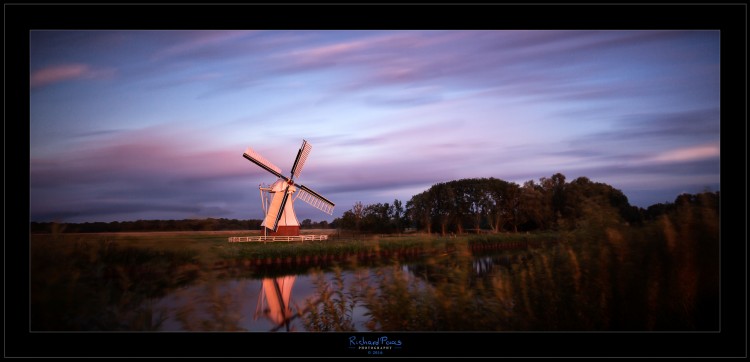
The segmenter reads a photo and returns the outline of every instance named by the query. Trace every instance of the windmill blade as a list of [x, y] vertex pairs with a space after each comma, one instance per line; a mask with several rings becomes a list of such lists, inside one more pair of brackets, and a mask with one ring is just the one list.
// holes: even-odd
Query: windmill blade
[[[284, 191], [283, 194], [280, 204], [279, 209], [275, 218], [273, 221], [273, 226], [272, 230], [275, 232], [277, 230], [279, 221], [284, 213], [284, 209], [286, 204], [289, 197], [289, 189], [291, 185], [288, 185]], [[270, 212], [269, 215], [273, 215]]]
[[278, 227], [278, 224], [284, 212], [284, 209], [289, 197], [289, 192], [288, 194], [289, 186], [287, 186], [286, 191], [285, 189], [284, 194], [281, 203], [280, 208], [274, 221], [273, 227], [272, 231], [276, 231]]
[[288, 193], [284, 192], [276, 192], [272, 200], [269, 208], [263, 223], [264, 226], [276, 232], [280, 218], [283, 213], [286, 200]]
[[280, 210], [284, 210], [280, 208], [283, 196], [280, 192], [274, 194], [267, 212], [263, 224], [267, 228], [275, 230], [274, 223], [276, 217]]
[[281, 169], [273, 164], [255, 151], [248, 147], [243, 155], [243, 157], [247, 159], [276, 176], [285, 180], [289, 180], [281, 174]]
[[296, 184], [299, 189], [297, 198], [301, 199], [309, 204], [330, 215], [332, 214], [335, 204], [330, 201], [316, 192], [312, 190], [301, 184]]
[[292, 170], [292, 178], [298, 177], [311, 150], [312, 146], [305, 140], [303, 140], [303, 143], [299, 150], [293, 165]]

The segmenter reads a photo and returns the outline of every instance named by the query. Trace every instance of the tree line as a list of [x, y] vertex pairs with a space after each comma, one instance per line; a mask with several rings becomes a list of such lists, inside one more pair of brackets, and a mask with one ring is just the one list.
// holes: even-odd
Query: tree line
[[[418, 230], [429, 233], [513, 232], [543, 230], [569, 230], [585, 226], [593, 221], [638, 225], [674, 211], [678, 205], [688, 204], [707, 199], [718, 209], [719, 192], [705, 192], [697, 195], [685, 194], [679, 195], [674, 202], [658, 203], [645, 209], [630, 205], [626, 196], [619, 190], [605, 183], [594, 182], [584, 176], [568, 182], [563, 174], [557, 173], [549, 177], [526, 181], [521, 185], [495, 178], [470, 178], [435, 184], [425, 191], [414, 196], [404, 205], [398, 198], [389, 203], [363, 204], [359, 202], [330, 223], [326, 221], [314, 222], [310, 219], [305, 219], [300, 223], [301, 229], [342, 229], [365, 233], [398, 233], [408, 230]], [[252, 230], [259, 230], [262, 220], [253, 219], [247, 220], [209, 218], [205, 219], [166, 220], [143, 220], [120, 222], [66, 223], [44, 222], [31, 222], [31, 233], [69, 232], [74, 233], [97, 232]]]
[[[214, 218], [204, 219], [162, 220], [145, 220], [129, 221], [69, 223], [49, 222], [30, 222], [30, 232], [35, 234], [42, 233], [56, 233], [60, 232], [71, 233], [123, 232], [175, 231], [220, 231], [243, 230], [259, 230], [263, 220], [255, 219], [242, 220], [238, 219]], [[336, 224], [323, 220], [316, 223], [310, 219], [304, 219], [300, 224], [301, 229], [320, 229], [335, 228]]]
[[495, 178], [470, 178], [435, 184], [427, 190], [411, 197], [404, 208], [399, 200], [394, 200], [393, 205], [385, 204], [362, 205], [359, 201], [339, 219], [334, 220], [332, 224], [342, 228], [367, 233], [401, 232], [407, 227], [429, 233], [447, 234], [452, 233], [511, 232], [545, 230], [570, 230], [587, 226], [591, 223], [637, 225], [656, 219], [660, 216], [674, 212], [678, 205], [697, 204], [699, 200], [708, 200], [714, 210], [718, 210], [719, 192], [706, 192], [696, 195], [687, 194], [679, 195], [673, 203], [659, 203], [644, 209], [630, 204], [626, 196], [619, 190], [605, 183], [594, 182], [586, 177], [580, 177], [568, 182], [563, 174], [557, 173], [549, 177], [526, 181], [521, 185]]
[[207, 231], [230, 230], [249, 230], [259, 229], [262, 221], [254, 219], [245, 220], [218, 218], [208, 218], [204, 219], [162, 220], [149, 220], [102, 222], [68, 223], [46, 222], [30, 222], [30, 229], [31, 233], [53, 233], [57, 232], [76, 233], [121, 232], [164, 231]]
[[436, 231], [444, 234], [448, 232], [462, 233], [471, 230], [489, 229], [495, 232], [514, 231], [544, 230], [575, 227], [579, 221], [587, 215], [595, 213], [614, 213], [626, 223], [638, 223], [642, 221], [641, 212], [638, 207], [631, 206], [623, 193], [607, 184], [594, 182], [585, 177], [580, 177], [568, 183], [564, 175], [558, 173], [549, 178], [543, 177], [537, 182], [530, 180], [521, 185], [494, 178], [482, 178], [466, 179], [436, 184], [426, 191], [414, 196], [407, 204], [407, 212], [418, 228], [429, 232]]

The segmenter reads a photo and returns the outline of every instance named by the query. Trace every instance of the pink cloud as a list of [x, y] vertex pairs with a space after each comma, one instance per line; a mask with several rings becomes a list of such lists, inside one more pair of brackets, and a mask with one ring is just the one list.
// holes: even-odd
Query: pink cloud
[[699, 160], [708, 158], [717, 157], [720, 155], [720, 149], [718, 145], [702, 145], [704, 146], [699, 146], [675, 149], [659, 154], [653, 159], [654, 161], [671, 162], [685, 162]]
[[87, 65], [74, 63], [75, 64], [66, 64], [47, 67], [33, 72], [30, 77], [30, 86], [33, 88], [47, 85], [59, 82], [75, 79], [105, 78], [110, 76], [115, 72], [110, 69], [94, 69]]
[[406, 34], [389, 34], [376, 36], [357, 40], [324, 45], [308, 48], [300, 51], [296, 51], [281, 55], [285, 58], [291, 57], [301, 63], [308, 64], [324, 64], [344, 59], [345, 60], [370, 61], [368, 62], [378, 63], [383, 60], [378, 54], [398, 54], [402, 53], [404, 48], [425, 47], [436, 43], [442, 38], [438, 36], [431, 38], [418, 33], [408, 33]]
[[358, 41], [328, 45], [310, 49], [298, 53], [296, 53], [304, 58], [308, 58], [313, 61], [323, 58], [335, 57], [365, 48], [368, 44], [367, 40], [362, 41]]
[[[192, 31], [178, 31], [177, 34], [185, 36], [185, 40], [179, 42], [173, 46], [165, 48], [153, 55], [153, 59], [156, 60], [177, 56], [181, 56], [196, 51], [212, 48], [248, 35], [255, 31], [200, 31], [196, 32]], [[169, 31], [167, 34], [175, 32]]]
[[64, 188], [98, 184], [105, 188], [111, 187], [115, 188], [129, 185], [136, 188], [149, 189], [161, 187], [168, 184], [210, 184], [216, 180], [225, 180], [229, 181], [251, 179], [267, 174], [262, 169], [255, 167], [241, 156], [243, 149], [239, 147], [186, 147], [187, 144], [199, 146], [200, 142], [186, 132], [175, 131], [173, 126], [170, 132], [163, 131], [166, 127], [150, 127], [145, 129], [119, 132], [97, 138], [90, 143], [82, 144], [72, 150], [62, 150], [56, 154], [30, 160], [32, 187], [43, 188]]
[[45, 68], [38, 70], [31, 74], [30, 81], [31, 87], [35, 87], [72, 79], [78, 78], [86, 74], [89, 68], [86, 64], [68, 64], [66, 65], [61, 65]]

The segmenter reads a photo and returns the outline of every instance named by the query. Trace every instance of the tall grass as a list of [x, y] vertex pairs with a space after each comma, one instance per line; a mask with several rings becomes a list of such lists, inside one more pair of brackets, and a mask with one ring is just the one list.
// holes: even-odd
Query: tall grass
[[149, 301], [162, 296], [171, 289], [191, 283], [197, 276], [196, 270], [182, 267], [194, 262], [196, 255], [191, 251], [172, 252], [120, 247], [115, 241], [103, 240], [93, 243], [85, 241], [66, 241], [54, 238], [47, 240], [37, 240], [31, 243], [30, 285], [31, 299], [31, 329], [36, 331], [57, 330], [157, 330], [166, 318], [166, 310], [154, 310]]
[[175, 319], [184, 331], [246, 331], [240, 324], [243, 317], [243, 304], [247, 302], [247, 295], [239, 285], [233, 288], [222, 288], [222, 284], [215, 278], [210, 277], [195, 294], [188, 294], [189, 302], [181, 304], [174, 312]]
[[[298, 311], [307, 331], [345, 331], [361, 328], [376, 331], [569, 331], [717, 330], [719, 290], [719, 216], [716, 209], [699, 203], [675, 211], [644, 227], [628, 227], [612, 221], [606, 213], [594, 214], [572, 230], [540, 234], [504, 234], [449, 237], [418, 236], [358, 238], [299, 243], [228, 243], [223, 235], [119, 235], [114, 239], [58, 233], [42, 239], [32, 234], [31, 253], [31, 304], [32, 330], [158, 330], [167, 318], [167, 310], [153, 308], [151, 301], [182, 286], [202, 280], [206, 289], [199, 304], [209, 306], [207, 313], [196, 313], [189, 304], [175, 314], [185, 330], [239, 330], [241, 292], [218, 288], [219, 282], [242, 268], [254, 277], [268, 266], [298, 267], [301, 274], [321, 265], [332, 267], [329, 281], [317, 270], [316, 286], [317, 298]], [[365, 265], [361, 278], [345, 283], [344, 273]], [[307, 257], [323, 264], [304, 264]], [[377, 263], [363, 262], [375, 254]], [[417, 261], [402, 256], [419, 254]], [[366, 321], [357, 320], [364, 308]], [[233, 269], [227, 265], [247, 266]], [[219, 262], [226, 268], [215, 268]]]
[[334, 276], [330, 282], [325, 277], [323, 273], [319, 270], [315, 272], [314, 286], [320, 291], [318, 300], [307, 300], [304, 311], [302, 314], [304, 327], [308, 330], [321, 331], [351, 331], [355, 330], [353, 317], [354, 309], [358, 302], [358, 294], [356, 285], [353, 292], [348, 293], [344, 293], [345, 285], [341, 267], [334, 267]]
[[[367, 309], [366, 329], [385, 331], [649, 331], [694, 331], [718, 330], [719, 272], [719, 216], [714, 208], [701, 205], [694, 207], [684, 207], [652, 224], [634, 228], [594, 219], [584, 228], [560, 234], [559, 241], [523, 251], [526, 255], [507, 267], [491, 269], [487, 274], [477, 274], [469, 244], [461, 242], [441, 244], [444, 252], [436, 252], [420, 267], [405, 268], [400, 264], [378, 269], [355, 289], [327, 291], [322, 297], [336, 295], [339, 301], [343, 295]], [[340, 309], [319, 309], [315, 319], [339, 320], [335, 315]], [[333, 316], [320, 316], [328, 312]]]

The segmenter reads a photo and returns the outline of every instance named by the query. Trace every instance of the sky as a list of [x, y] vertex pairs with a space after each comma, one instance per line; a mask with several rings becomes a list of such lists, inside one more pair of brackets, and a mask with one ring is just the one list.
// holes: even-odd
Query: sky
[[91, 222], [202, 218], [263, 219], [258, 185], [273, 183], [277, 178], [241, 156], [249, 146], [288, 174], [304, 138], [313, 148], [297, 180], [337, 204], [330, 216], [301, 201], [294, 203], [298, 219], [333, 220], [359, 201], [364, 204], [404, 202], [437, 183], [467, 178], [493, 177], [520, 184], [562, 172], [568, 182], [582, 176], [621, 189], [632, 205], [643, 207], [674, 200], [678, 194], [720, 190], [720, 31], [510, 31], [369, 31], [205, 31], [57, 31], [47, 30], [30, 32], [30, 221]]

